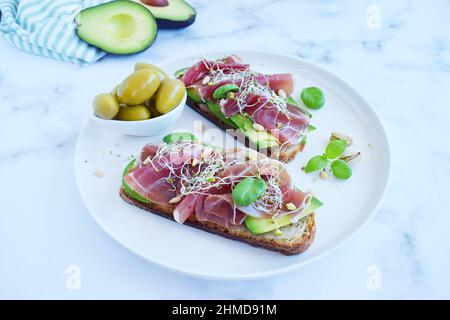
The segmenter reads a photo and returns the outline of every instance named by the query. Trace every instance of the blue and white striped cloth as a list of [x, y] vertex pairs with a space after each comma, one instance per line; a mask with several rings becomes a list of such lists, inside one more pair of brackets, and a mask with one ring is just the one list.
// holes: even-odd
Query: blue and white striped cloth
[[0, 0], [0, 9], [1, 13], [0, 30], [4, 37], [12, 46], [30, 53], [65, 61], [69, 61], [81, 65], [85, 65], [93, 63], [105, 55], [105, 52], [87, 44], [76, 35], [74, 18], [79, 11], [87, 7], [110, 1], [111, 0]]

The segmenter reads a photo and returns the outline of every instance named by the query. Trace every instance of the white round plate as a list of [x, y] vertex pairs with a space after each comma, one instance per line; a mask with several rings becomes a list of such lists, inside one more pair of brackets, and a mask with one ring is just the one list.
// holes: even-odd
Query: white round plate
[[[119, 196], [122, 171], [130, 155], [137, 155], [141, 147], [148, 142], [160, 143], [167, 131], [151, 138], [124, 136], [103, 128], [89, 120], [79, 135], [76, 148], [75, 159], [76, 178], [83, 201], [98, 224], [115, 240], [138, 255], [165, 268], [193, 276], [210, 279], [239, 280], [267, 277], [301, 267], [333, 251], [347, 241], [366, 225], [376, 212], [388, 187], [390, 172], [390, 153], [386, 134], [379, 118], [373, 109], [353, 88], [331, 73], [313, 64], [297, 58], [272, 53], [255, 51], [239, 51], [235, 52], [217, 52], [174, 59], [158, 65], [169, 74], [194, 63], [201, 57], [214, 58], [236, 53], [255, 70], [265, 73], [293, 73], [296, 99], [302, 88], [310, 86], [320, 87], [325, 92], [326, 104], [321, 110], [313, 111], [312, 124], [318, 128], [308, 136], [307, 148], [286, 166], [297, 186], [314, 193], [325, 205], [316, 212], [317, 231], [315, 240], [309, 249], [301, 255], [287, 257], [277, 253], [257, 248], [170, 221], [127, 204]], [[355, 149], [362, 152], [362, 158], [353, 168], [353, 176], [346, 182], [331, 179], [325, 180], [318, 178], [316, 174], [305, 175], [301, 169], [310, 157], [322, 153], [332, 131], [345, 132], [353, 138]], [[194, 132], [194, 121], [202, 121], [206, 130], [216, 127], [189, 108], [185, 108], [176, 129], [182, 128]], [[230, 138], [223, 132], [222, 137]]]

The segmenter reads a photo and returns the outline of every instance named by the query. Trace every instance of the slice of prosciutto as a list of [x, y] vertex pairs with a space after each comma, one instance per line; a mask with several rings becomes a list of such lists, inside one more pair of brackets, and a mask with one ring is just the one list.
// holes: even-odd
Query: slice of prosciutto
[[181, 202], [177, 204], [173, 213], [174, 218], [176, 222], [183, 224], [195, 211], [197, 201], [203, 197], [202, 195], [196, 194], [189, 194], [183, 198]]
[[248, 69], [250, 65], [241, 63], [240, 59], [236, 56], [229, 56], [222, 59], [216, 61], [202, 60], [193, 65], [182, 77], [181, 79], [187, 87], [198, 81], [202, 79], [212, 71], [222, 70], [225, 73], [229, 73], [235, 70], [243, 71]]
[[139, 159], [141, 163], [147, 162], [148, 161], [155, 156], [158, 150], [158, 145], [150, 144], [146, 144], [141, 150], [140, 157]]
[[195, 213], [197, 220], [209, 222], [214, 223], [228, 229], [232, 225], [241, 225], [245, 218], [245, 214], [236, 208], [232, 199], [231, 193], [227, 194], [219, 195], [209, 195], [204, 197], [202, 201], [198, 201], [196, 206]]
[[131, 172], [123, 178], [132, 189], [144, 197], [154, 202], [162, 204], [168, 204], [170, 200], [176, 196], [176, 191], [172, 183], [169, 183], [168, 179], [170, 172], [169, 170], [164, 168], [157, 170], [151, 165], [146, 165]]
[[254, 122], [263, 126], [267, 130], [268, 130], [283, 143], [286, 142], [294, 144], [299, 142], [298, 140], [302, 137], [309, 123], [309, 118], [297, 106], [287, 105], [287, 114], [283, 113], [274, 106], [270, 104], [267, 104], [263, 107], [259, 107], [247, 108], [246, 110], [250, 115]]
[[[284, 194], [283, 199], [284, 205], [281, 210], [280, 215], [292, 214], [294, 216], [302, 212], [310, 203], [312, 196], [312, 194], [291, 188]], [[287, 204], [293, 204], [295, 207], [294, 211], [287, 208]]]

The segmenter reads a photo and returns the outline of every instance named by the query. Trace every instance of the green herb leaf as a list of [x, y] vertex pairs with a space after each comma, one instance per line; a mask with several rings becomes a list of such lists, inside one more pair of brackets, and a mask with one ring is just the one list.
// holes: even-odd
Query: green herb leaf
[[345, 150], [347, 146], [347, 142], [343, 140], [337, 139], [339, 140], [334, 140], [329, 142], [326, 148], [325, 152], [326, 156], [330, 159], [334, 159], [341, 155]]
[[305, 173], [308, 173], [323, 169], [327, 166], [328, 162], [328, 160], [326, 157], [322, 156], [315, 156], [309, 160], [305, 168]]
[[262, 178], [247, 177], [239, 182], [234, 188], [232, 192], [232, 197], [235, 203], [239, 206], [248, 206], [254, 202], [263, 194], [266, 189], [266, 183]]
[[312, 109], [318, 109], [322, 108], [325, 102], [325, 98], [323, 93], [320, 88], [314, 87], [309, 87], [304, 89], [303, 89], [300, 96], [304, 104], [308, 107]]
[[334, 161], [331, 164], [331, 168], [333, 173], [335, 177], [342, 180], [346, 180], [350, 178], [352, 174], [352, 170], [344, 160], [339, 159]]
[[308, 133], [315, 131], [317, 129], [314, 125], [310, 124], [309, 124], [307, 129], [308, 131]]
[[169, 143], [187, 141], [195, 141], [198, 139], [192, 133], [186, 132], [175, 132], [170, 134], [169, 134], [164, 137], [163, 140], [165, 143]]

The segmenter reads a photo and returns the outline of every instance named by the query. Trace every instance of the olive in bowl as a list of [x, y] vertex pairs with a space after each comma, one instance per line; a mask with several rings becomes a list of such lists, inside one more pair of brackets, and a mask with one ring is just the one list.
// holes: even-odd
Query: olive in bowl
[[[184, 109], [187, 96], [186, 92], [182, 99], [177, 106], [176, 106], [169, 112], [156, 117], [151, 117], [145, 120], [136, 120], [132, 121], [126, 120], [119, 120], [115, 118], [111, 120], [100, 118], [94, 114], [92, 117], [95, 122], [106, 128], [125, 135], [140, 136], [150, 136], [159, 135], [164, 132], [169, 130], [176, 122], [180, 117]], [[121, 106], [120, 109], [125, 108], [131, 108], [128, 106]], [[137, 106], [130, 106], [133, 107]]]
[[164, 131], [169, 129], [180, 116], [184, 108], [187, 96], [186, 89], [182, 81], [175, 79], [170, 79], [164, 71], [153, 65], [145, 63], [136, 63], [134, 72], [114, 88], [111, 93], [98, 94], [93, 101], [94, 121], [108, 128], [127, 135], [146, 136], [157, 135]]

